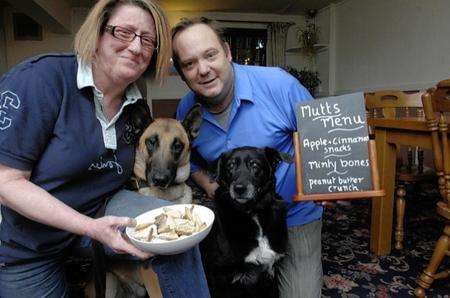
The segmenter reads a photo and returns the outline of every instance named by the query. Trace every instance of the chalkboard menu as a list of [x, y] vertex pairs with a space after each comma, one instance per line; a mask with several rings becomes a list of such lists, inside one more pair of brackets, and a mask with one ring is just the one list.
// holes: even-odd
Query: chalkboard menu
[[368, 140], [369, 142], [363, 92], [319, 99], [298, 104], [296, 109], [298, 126], [298, 131], [300, 135], [301, 160], [304, 194], [318, 194], [365, 191], [372, 190], [371, 171], [368, 150]]

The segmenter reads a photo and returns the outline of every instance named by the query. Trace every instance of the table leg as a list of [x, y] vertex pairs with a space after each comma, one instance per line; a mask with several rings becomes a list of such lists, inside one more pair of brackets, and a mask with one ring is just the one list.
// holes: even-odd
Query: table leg
[[382, 129], [377, 129], [375, 132], [375, 137], [377, 152], [378, 165], [381, 183], [381, 188], [385, 190], [387, 196], [372, 199], [371, 231], [370, 246], [371, 251], [378, 255], [385, 255], [390, 253], [391, 249], [392, 226], [393, 220], [393, 208], [395, 181], [396, 157], [396, 145], [388, 143], [387, 134], [386, 130]]

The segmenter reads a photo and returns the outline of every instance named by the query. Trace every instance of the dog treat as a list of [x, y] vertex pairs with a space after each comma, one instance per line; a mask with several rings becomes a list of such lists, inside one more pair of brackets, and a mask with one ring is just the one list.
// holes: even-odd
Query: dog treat
[[148, 242], [152, 241], [153, 238], [156, 237], [157, 233], [157, 226], [154, 224], [153, 224], [149, 227], [149, 231], [147, 239]]
[[137, 220], [137, 223], [134, 229], [137, 231], [144, 229], [155, 223], [155, 219], [140, 219], [142, 220]]
[[206, 223], [201, 220], [198, 214], [194, 212], [194, 207], [193, 204], [191, 208], [186, 207], [184, 213], [169, 207], [163, 208], [163, 212], [152, 219], [139, 220], [134, 230], [133, 237], [139, 240], [150, 242], [158, 239], [159, 240], [169, 241], [178, 239], [182, 237], [189, 236], [206, 228]]
[[151, 229], [151, 227], [149, 226], [146, 227], [139, 230], [136, 230], [135, 228], [135, 232], [134, 237], [138, 239], [147, 239]]
[[164, 212], [167, 216], [170, 216], [174, 218], [182, 218], [183, 216], [183, 215], [180, 211], [173, 209], [169, 208], [165, 207], [167, 208], [163, 208]]

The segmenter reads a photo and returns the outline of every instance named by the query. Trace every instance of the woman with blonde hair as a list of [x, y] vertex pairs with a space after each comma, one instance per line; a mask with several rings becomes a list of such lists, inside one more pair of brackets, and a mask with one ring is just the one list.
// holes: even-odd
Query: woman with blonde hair
[[[114, 216], [94, 217], [109, 198], [124, 194], [121, 188], [132, 174], [136, 139], [149, 116], [148, 108], [135, 83], [142, 77], [161, 81], [168, 67], [171, 50], [168, 24], [162, 9], [151, 0], [100, 0], [94, 6], [75, 37], [75, 54], [47, 54], [29, 59], [15, 66], [0, 79], [1, 108], [0, 114], [0, 198], [2, 217], [0, 232], [0, 297], [65, 297], [69, 295], [62, 262], [75, 247], [92, 239], [102, 243], [116, 253], [129, 254], [140, 259], [148, 259], [151, 255], [137, 249], [121, 233], [121, 228], [136, 224], [132, 218]], [[209, 296], [197, 247], [176, 257], [154, 257], [152, 264], [158, 274], [164, 297], [205, 297]]]

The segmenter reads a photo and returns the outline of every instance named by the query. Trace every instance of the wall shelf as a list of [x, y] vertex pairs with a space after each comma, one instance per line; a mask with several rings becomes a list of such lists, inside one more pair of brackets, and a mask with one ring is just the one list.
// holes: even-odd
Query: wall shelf
[[319, 44], [314, 44], [314, 46], [313, 47], [317, 50], [315, 51], [319, 52], [323, 51], [328, 50], [328, 44], [321, 44], [317, 43]]
[[[317, 43], [319, 44], [314, 44], [313, 46], [316, 51], [316, 53], [323, 51], [328, 49], [328, 44], [323, 44]], [[303, 49], [302, 47], [291, 47], [286, 50], [287, 53], [301, 53]]]

